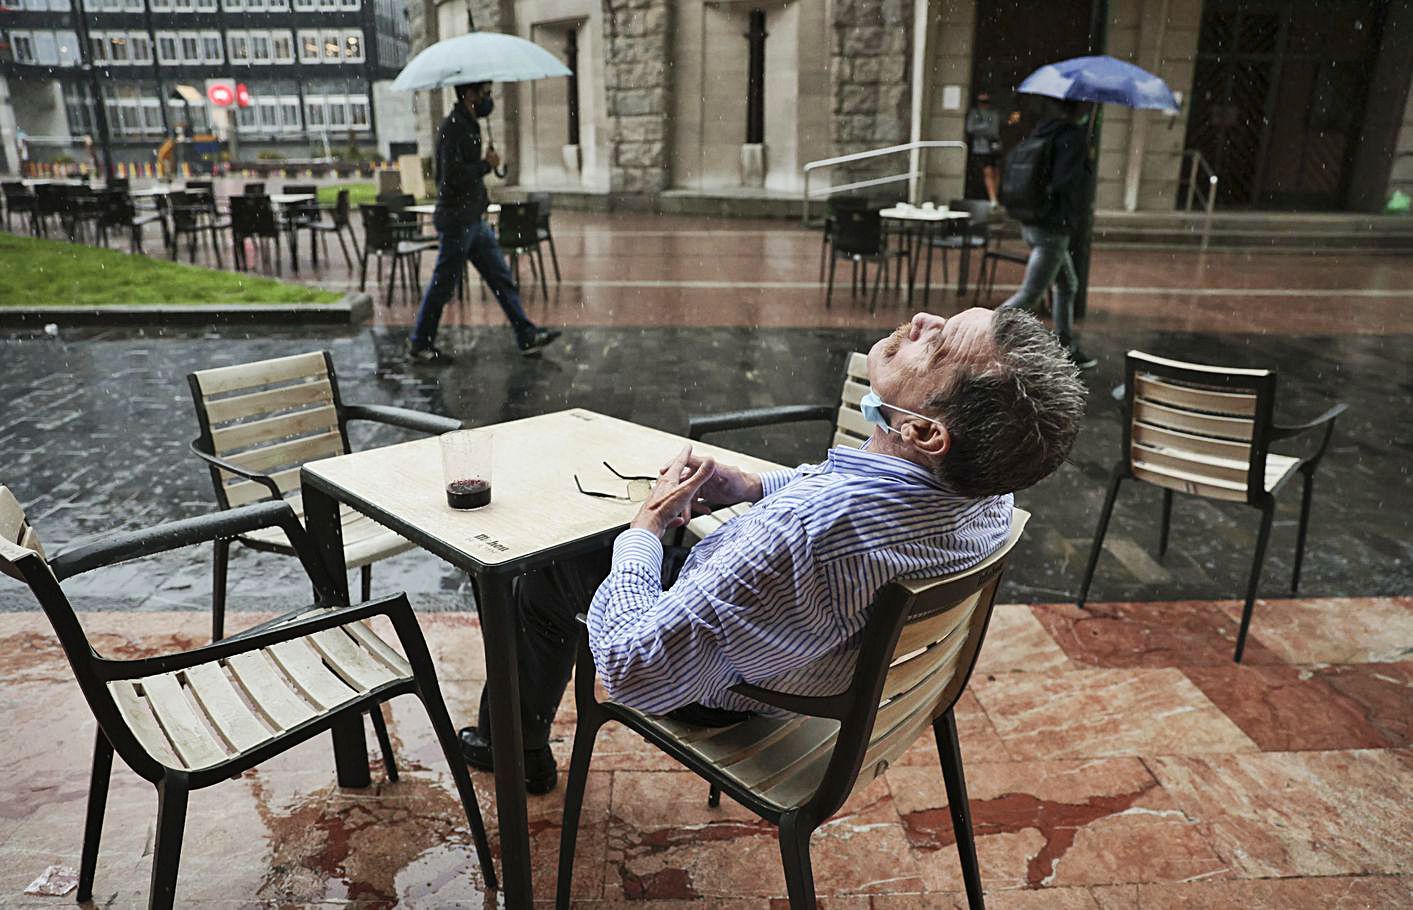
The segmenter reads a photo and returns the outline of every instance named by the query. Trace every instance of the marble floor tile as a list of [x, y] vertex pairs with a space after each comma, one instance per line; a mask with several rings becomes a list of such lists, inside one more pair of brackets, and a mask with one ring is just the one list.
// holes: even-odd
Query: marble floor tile
[[995, 675], [973, 681], [972, 689], [1012, 758], [1024, 760], [1217, 752], [1255, 752], [1259, 747], [1177, 669], [1107, 670], [1075, 670], [1050, 676], [1030, 674]]
[[1413, 859], [1413, 816], [1407, 809], [1413, 802], [1413, 754], [1405, 750], [1262, 753], [1254, 755], [1175, 755], [1145, 759], [1157, 778], [1187, 814], [1203, 827], [1215, 848], [1240, 877], [1319, 876], [1407, 872]]
[[1382, 733], [1394, 746], [1406, 746], [1413, 742], [1413, 673], [1413, 660], [1397, 663], [1377, 663], [1324, 666], [1312, 668], [1310, 672], [1328, 684], [1332, 690], [1359, 705], [1367, 722]]
[[[1264, 751], [1290, 751], [1377, 748], [1402, 744], [1371, 723], [1366, 714], [1375, 709], [1336, 692], [1327, 682], [1322, 672], [1286, 665], [1246, 665], [1232, 664], [1188, 667], [1182, 672]], [[1413, 707], [1404, 689], [1404, 710]]]
[[1392, 910], [1409, 906], [1413, 896], [1407, 878], [1342, 876], [1326, 878], [1305, 877], [1284, 879], [1145, 884], [1138, 886], [1138, 910], [1225, 910], [1238, 907], [1244, 910]]
[[[1241, 611], [1234, 620], [1222, 603], [1198, 600], [1142, 603], [1089, 603], [1084, 610], [1070, 604], [1041, 604], [1032, 608], [1036, 617], [1075, 664], [1102, 667], [1163, 667], [1231, 664]], [[1275, 659], [1255, 637], [1249, 636], [1244, 661], [1248, 663], [1268, 663]], [[1264, 620], [1258, 603], [1256, 617]]]
[[[1256, 604], [1253, 632], [1263, 644], [1283, 660], [1292, 664], [1393, 662], [1413, 658], [1413, 597], [1353, 597], [1261, 601]], [[1224, 605], [1228, 615], [1240, 616], [1239, 605]]]
[[1025, 672], [1046, 672], [1068, 669], [1072, 666], [1064, 652], [1037, 619], [1029, 606], [1014, 604], [999, 604], [993, 609], [984, 643], [974, 672], [980, 674], [1016, 671]]
[[[1174, 880], [1229, 875], [1226, 863], [1210, 848], [1199, 829], [1162, 788], [1138, 758], [1113, 758], [1089, 761], [990, 763], [970, 763], [965, 769], [980, 867], [986, 887], [998, 890]], [[898, 768], [888, 772], [895, 805], [918, 857], [928, 891], [958, 891], [963, 885], [945, 792], [924, 780], [922, 769]]]
[[[974, 695], [971, 691], [964, 691], [953, 709], [958, 729], [958, 737], [964, 761], [1007, 761], [1010, 756], [992, 724]], [[934, 734], [927, 728], [895, 765], [926, 767], [937, 770], [940, 776], [940, 767]]]

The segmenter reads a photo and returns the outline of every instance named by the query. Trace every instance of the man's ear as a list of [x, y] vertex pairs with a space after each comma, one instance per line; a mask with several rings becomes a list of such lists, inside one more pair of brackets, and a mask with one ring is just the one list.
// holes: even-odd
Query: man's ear
[[942, 458], [951, 449], [951, 439], [949, 431], [942, 424], [927, 420], [909, 419], [899, 429], [901, 437], [920, 453], [934, 460]]

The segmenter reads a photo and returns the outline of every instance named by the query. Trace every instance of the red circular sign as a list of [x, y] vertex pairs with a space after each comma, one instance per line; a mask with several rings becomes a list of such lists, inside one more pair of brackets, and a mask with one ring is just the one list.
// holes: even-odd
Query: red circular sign
[[223, 84], [212, 84], [207, 91], [207, 97], [215, 106], [224, 107], [231, 105], [235, 100], [235, 94], [230, 86]]
[[235, 98], [240, 108], [247, 108], [251, 106], [251, 97], [246, 83], [237, 83], [235, 89]]

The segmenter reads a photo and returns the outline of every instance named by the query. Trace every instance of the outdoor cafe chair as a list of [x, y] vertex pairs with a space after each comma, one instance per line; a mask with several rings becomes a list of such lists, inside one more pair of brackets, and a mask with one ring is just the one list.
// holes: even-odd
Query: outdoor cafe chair
[[557, 284], [562, 282], [553, 235], [550, 223], [552, 200], [551, 194], [547, 192], [532, 192], [527, 195], [527, 200], [534, 203], [538, 206], [537, 233], [540, 241], [548, 244], [551, 254], [551, 258]]
[[502, 204], [497, 223], [498, 242], [504, 254], [508, 257], [510, 269], [518, 287], [519, 283], [519, 256], [526, 253], [531, 265], [532, 278], [538, 276], [544, 296], [548, 297], [539, 229], [538, 205], [532, 202]]
[[186, 238], [190, 263], [196, 263], [197, 246], [203, 243], [211, 247], [219, 264], [220, 257], [217, 240], [203, 222], [208, 211], [206, 199], [181, 191], [173, 191], [157, 198], [160, 211], [168, 218], [170, 226], [169, 256], [174, 262], [178, 256], [182, 238]]
[[6, 230], [12, 230], [10, 220], [14, 216], [28, 219], [30, 233], [35, 235], [39, 233], [38, 213], [36, 197], [32, 190], [19, 181], [10, 181], [0, 184], [0, 193], [3, 193], [5, 209], [4, 217]]
[[123, 230], [128, 232], [131, 252], [136, 253], [142, 252], [145, 225], [156, 223], [161, 227], [165, 247], [170, 244], [166, 223], [157, 211], [146, 211], [138, 212], [128, 192], [121, 189], [109, 189], [101, 192], [98, 197], [99, 213], [97, 224], [98, 241], [106, 247], [108, 236], [110, 230]]
[[[198, 419], [199, 433], [190, 450], [207, 463], [219, 507], [229, 508], [264, 499], [286, 500], [301, 517], [300, 468], [305, 462], [349, 453], [348, 423], [352, 421], [371, 421], [427, 434], [438, 434], [461, 428], [460, 420], [392, 406], [345, 404], [341, 398], [332, 357], [328, 352], [318, 351], [193, 372], [187, 376]], [[371, 596], [372, 563], [412, 548], [413, 544], [350, 508], [341, 513], [345, 562], [348, 568], [361, 570], [363, 600]], [[230, 546], [237, 542], [256, 550], [295, 556], [295, 548], [279, 529], [270, 528], [216, 541], [213, 566], [213, 639], [223, 635], [227, 572]]]
[[[1246, 503], [1262, 513], [1233, 660], [1242, 658], [1276, 506], [1276, 496], [1296, 473], [1303, 475], [1303, 492], [1291, 586], [1293, 594], [1298, 588], [1313, 491], [1313, 477], [1330, 443], [1336, 419], [1347, 407], [1338, 403], [1311, 422], [1287, 426], [1274, 423], [1276, 374], [1273, 370], [1229, 368], [1170, 360], [1134, 350], [1126, 355], [1125, 371], [1122, 457], [1113, 470], [1077, 601], [1079, 608], [1084, 608], [1118, 490], [1124, 479], [1138, 480], [1164, 489], [1157, 551], [1160, 556], [1166, 552], [1174, 491], [1216, 500]], [[1270, 444], [1320, 428], [1324, 431], [1311, 455], [1297, 457], [1271, 452]]]
[[327, 212], [331, 219], [327, 221], [320, 219], [310, 221], [307, 226], [311, 233], [311, 244], [314, 236], [318, 236], [319, 240], [324, 244], [325, 255], [327, 259], [327, 235], [332, 232], [338, 239], [341, 251], [348, 267], [352, 270], [353, 262], [344, 239], [344, 233], [348, 234], [348, 243], [352, 244], [355, 255], [361, 260], [361, 252], [350, 219], [350, 192], [347, 188], [338, 190], [335, 204], [328, 207], [320, 207], [320, 212]]
[[984, 263], [990, 243], [990, 223], [993, 206], [988, 200], [952, 199], [947, 206], [951, 211], [965, 211], [969, 218], [955, 229], [940, 236], [932, 237], [929, 241], [933, 248], [941, 252], [943, 283], [948, 283], [947, 252], [953, 250], [959, 251], [959, 289], [964, 288], [972, 253], [979, 252]]
[[[818, 405], [806, 404], [775, 406], [711, 415], [689, 417], [687, 435], [692, 441], [699, 441], [707, 435], [722, 432], [746, 430], [800, 422], [831, 422], [830, 446], [861, 448], [872, 434], [873, 426], [864, 418], [860, 406], [861, 397], [869, 391], [866, 354], [852, 351], [846, 359], [843, 382], [837, 403]], [[749, 503], [716, 507], [711, 513], [695, 516], [679, 534], [682, 542], [693, 542], [701, 539], [721, 525], [747, 510]]]
[[[400, 594], [353, 606], [341, 606], [316, 551], [287, 502], [265, 502], [106, 537], [47, 558], [17, 499], [0, 485], [0, 572], [26, 583], [49, 618], [97, 725], [76, 900], [91, 901], [114, 753], [157, 790], [158, 803], [148, 907], [173, 907], [190, 792], [222, 783], [323, 732], [360, 720], [365, 711], [381, 717], [381, 705], [402, 694], [415, 694], [423, 704], [450, 767], [488, 885], [495, 887], [493, 864], [475, 793], [437, 679], [428, 647], [406, 595]], [[133, 659], [106, 658], [94, 649], [61, 585], [64, 580], [91, 570], [192, 545], [275, 528], [290, 541], [314, 584], [315, 603], [228, 639], [186, 651]], [[364, 623], [379, 615], [390, 620], [400, 651]]]
[[[879, 211], [870, 205], [866, 208], [847, 208], [838, 210], [831, 230], [829, 266], [826, 288], [826, 308], [831, 304], [837, 262], [842, 258], [853, 263], [853, 278], [852, 289], [855, 294], [867, 288], [867, 264], [871, 262], [876, 265], [870, 308], [875, 307], [881, 283], [885, 279], [890, 258], [896, 258], [899, 270], [898, 283], [901, 283], [902, 260], [910, 257], [906, 247], [890, 248]], [[861, 282], [860, 275], [860, 264], [864, 266]]]
[[66, 204], [66, 186], [62, 184], [47, 183], [35, 185], [34, 192], [36, 202], [35, 215], [35, 222], [38, 227], [38, 236], [47, 237], [51, 226], [51, 220], [61, 226]]
[[391, 306], [395, 286], [401, 273], [404, 290], [408, 290], [410, 284], [415, 286], [419, 298], [421, 293], [419, 267], [421, 253], [437, 249], [437, 241], [428, 239], [407, 239], [406, 225], [386, 205], [365, 203], [359, 206], [365, 235], [360, 266], [360, 291], [366, 288], [368, 258], [376, 258], [380, 278], [383, 258], [392, 258], [392, 264], [387, 279], [386, 306]]
[[[314, 267], [318, 266], [318, 251], [315, 243], [312, 225], [322, 219], [317, 198], [305, 202], [283, 205], [281, 214], [283, 223], [294, 242], [294, 249], [298, 248], [297, 236], [299, 231], [308, 231], [310, 235], [311, 256]], [[288, 195], [306, 195], [316, 198], [318, 187], [314, 184], [285, 184], [281, 192]]]
[[233, 256], [235, 268], [242, 271], [250, 269], [245, 247], [246, 240], [254, 240], [259, 244], [262, 261], [268, 261], [268, 250], [273, 244], [276, 271], [277, 275], [282, 273], [281, 231], [275, 217], [269, 196], [246, 194], [230, 198], [231, 216], [230, 221], [233, 245]]
[[808, 845], [811, 833], [839, 810], [852, 794], [883, 774], [930, 726], [936, 742], [970, 909], [982, 910], [984, 904], [954, 711], [980, 652], [1006, 561], [1030, 516], [1015, 509], [1008, 541], [973, 569], [939, 578], [899, 580], [885, 585], [874, 596], [871, 615], [860, 636], [852, 675], [841, 681], [841, 691], [831, 696], [802, 696], [742, 682], [730, 690], [783, 712], [780, 716], [759, 714], [727, 727], [697, 726], [596, 698], [594, 661], [585, 635], [582, 639], [575, 674], [576, 726], [565, 797], [556, 904], [562, 910], [569, 907], [577, 829], [597, 730], [607, 721], [617, 721], [709, 782], [709, 805], [717, 806], [721, 791], [777, 827], [791, 910], [810, 910], [817, 905]]

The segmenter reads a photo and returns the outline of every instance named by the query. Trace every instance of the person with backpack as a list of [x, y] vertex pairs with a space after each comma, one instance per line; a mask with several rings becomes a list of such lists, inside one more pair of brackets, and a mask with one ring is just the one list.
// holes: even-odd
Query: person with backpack
[[1088, 113], [1088, 103], [1045, 98], [1042, 118], [1036, 129], [1007, 156], [1000, 194], [1001, 204], [1022, 226], [1022, 237], [1031, 250], [1021, 287], [1001, 307], [1035, 310], [1047, 291], [1054, 284], [1053, 314], [1055, 333], [1073, 362], [1082, 369], [1092, 368], [1098, 362], [1079, 349], [1073, 326], [1074, 303], [1079, 281], [1069, 250], [1073, 231], [1084, 223], [1090, 171], [1086, 132], [1081, 125]]

